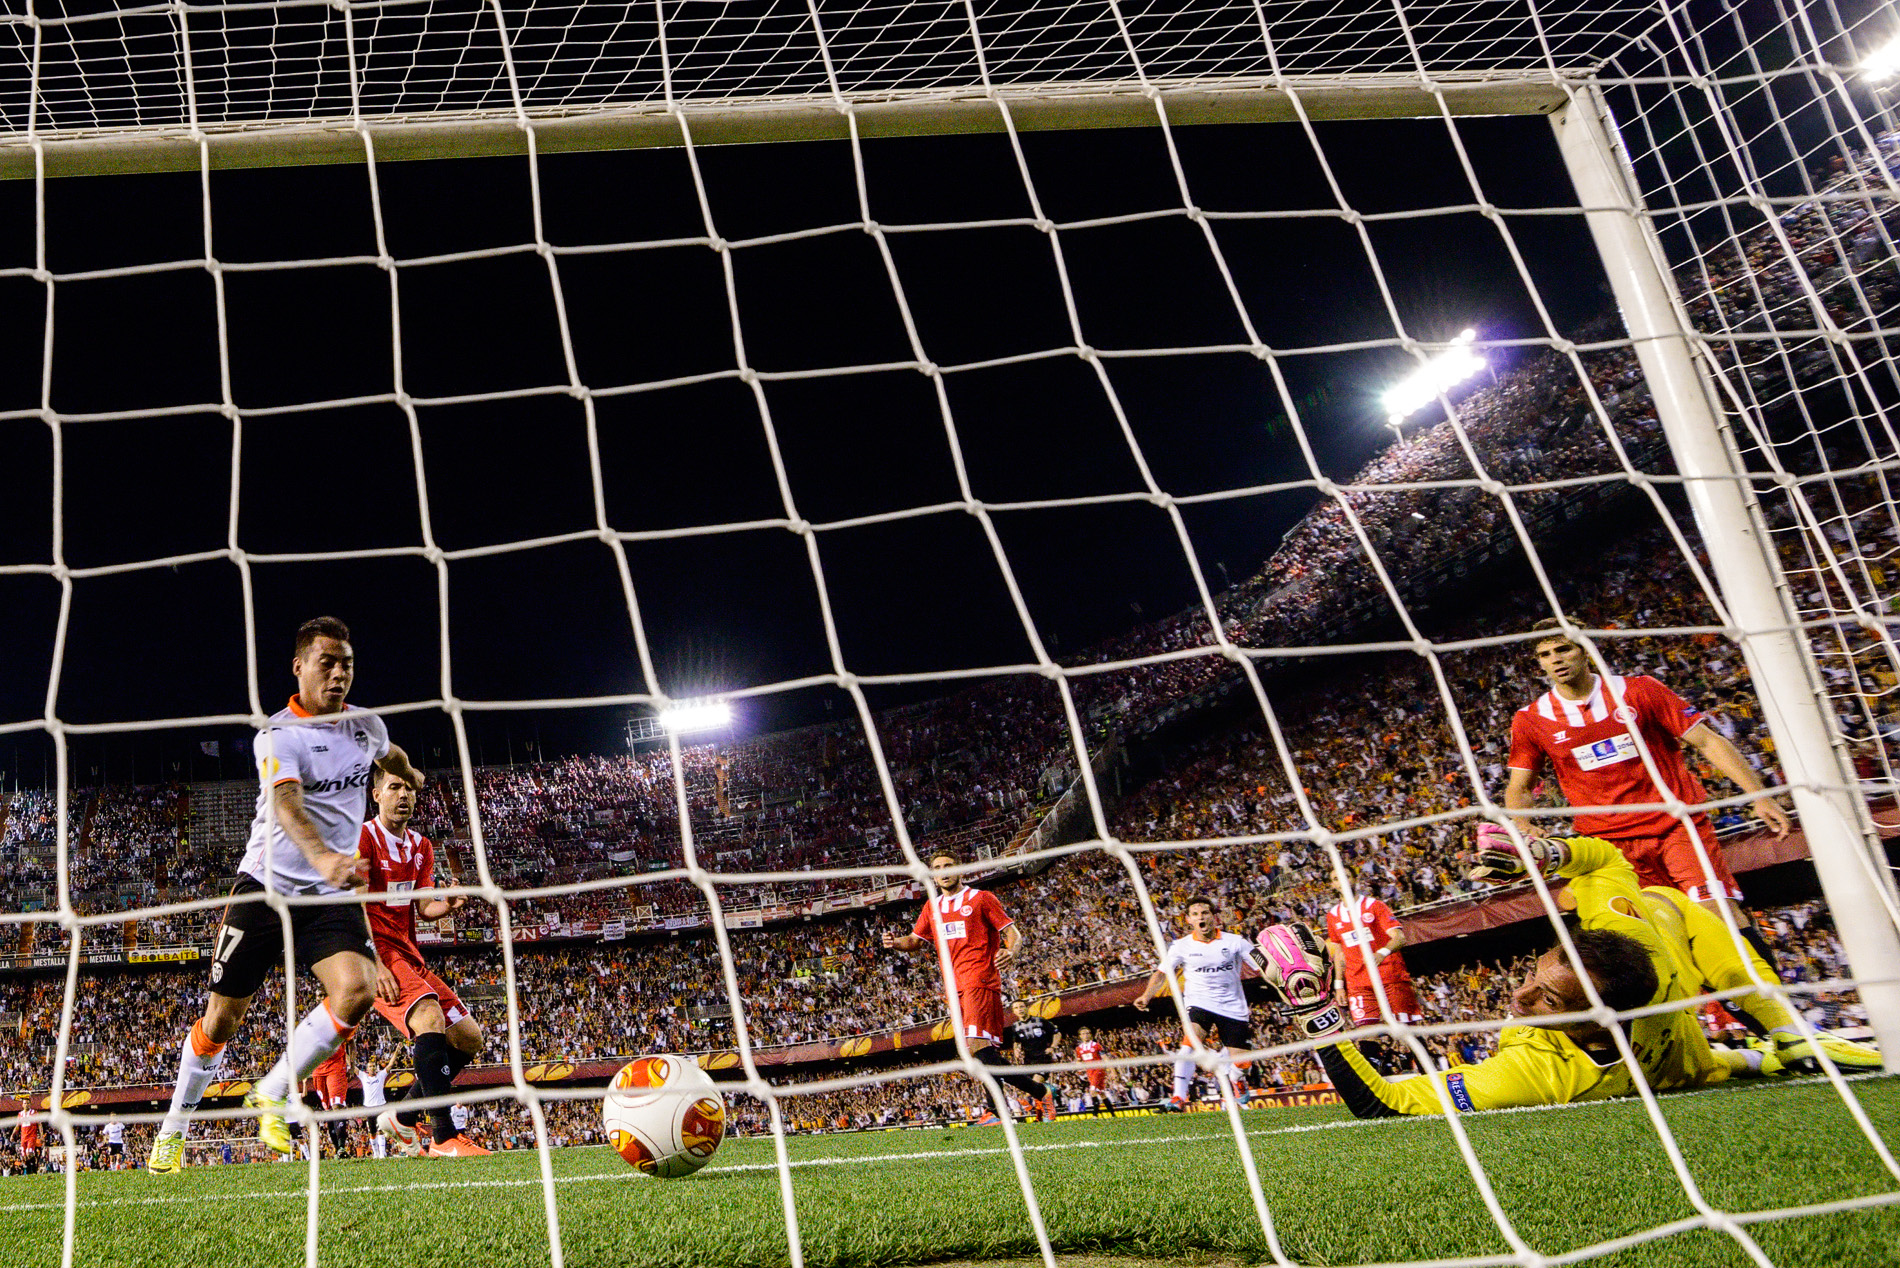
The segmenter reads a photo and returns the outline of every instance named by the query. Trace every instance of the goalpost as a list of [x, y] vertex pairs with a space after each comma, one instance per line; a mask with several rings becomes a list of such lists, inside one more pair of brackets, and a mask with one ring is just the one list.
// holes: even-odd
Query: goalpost
[[[1813, 14], [1782, 12], [1772, 38], [1737, 31], [1718, 51], [1678, 8], [1613, 4], [1591, 14], [1542, 14], [1535, 4], [1399, 5], [1363, 18], [1236, 0], [1177, 5], [1032, 1], [995, 19], [973, 3], [819, 4], [621, 7], [329, 0], [197, 5], [181, 1], [78, 16], [8, 15], [16, 57], [0, 75], [0, 176], [36, 182], [36, 264], [6, 274], [33, 279], [47, 294], [44, 390], [37, 408], [0, 412], [61, 431], [92, 420], [58, 413], [50, 396], [61, 279], [47, 265], [47, 183], [87, 177], [198, 171], [204, 183], [205, 258], [115, 271], [202, 268], [217, 284], [219, 339], [227, 332], [223, 264], [213, 256], [211, 173], [252, 166], [343, 164], [378, 164], [452, 157], [527, 156], [535, 239], [519, 247], [546, 260], [569, 378], [534, 390], [580, 400], [592, 448], [595, 537], [614, 555], [641, 661], [642, 691], [599, 701], [664, 705], [627, 560], [628, 533], [607, 518], [596, 429], [596, 400], [651, 385], [584, 382], [561, 298], [563, 248], [543, 227], [538, 162], [573, 151], [680, 146], [733, 309], [736, 380], [755, 394], [764, 432], [777, 444], [762, 384], [807, 372], [765, 371], [747, 362], [731, 260], [745, 246], [722, 237], [698, 165], [701, 146], [824, 140], [850, 143], [860, 219], [893, 283], [915, 369], [937, 390], [952, 451], [960, 454], [943, 380], [969, 367], [938, 365], [913, 324], [889, 240], [906, 229], [872, 220], [862, 145], [870, 139], [989, 132], [1006, 136], [1061, 277], [1071, 337], [1049, 353], [1079, 360], [1096, 378], [1141, 473], [1139, 499], [1161, 509], [1179, 540], [1210, 633], [1195, 653], [1239, 667], [1298, 803], [1301, 831], [1240, 839], [1258, 849], [1295, 836], [1318, 847], [1342, 896], [1353, 894], [1349, 849], [1403, 823], [1334, 830], [1308, 797], [1261, 672], [1279, 657], [1371, 646], [1415, 650], [1431, 667], [1475, 802], [1456, 822], [1502, 821], [1441, 665], [1449, 649], [1421, 631], [1362, 493], [1324, 470], [1284, 371], [1289, 356], [1350, 346], [1276, 347], [1260, 334], [1215, 228], [1253, 215], [1198, 204], [1172, 135], [1186, 124], [1272, 123], [1302, 130], [1338, 204], [1297, 214], [1337, 221], [1358, 235], [1390, 318], [1389, 345], [1423, 360], [1441, 346], [1401, 321], [1366, 225], [1404, 215], [1361, 213], [1343, 193], [1318, 128], [1355, 120], [1440, 119], [1473, 191], [1468, 209], [1490, 220], [1545, 321], [1531, 336], [1486, 343], [1550, 348], [1569, 360], [1624, 479], [1669, 519], [1660, 491], [1679, 485], [1710, 561], [1715, 629], [1741, 650], [1888, 1073], [1900, 1071], [1900, 900], [1821, 658], [1878, 654], [1900, 670], [1889, 588], [1867, 572], [1876, 552], [1827, 507], [1854, 480], [1885, 481], [1900, 464], [1888, 314], [1869, 301], [1856, 272], [1829, 281], [1775, 223], [1803, 206], [1864, 205], [1880, 258], [1896, 254], [1884, 212], [1900, 202], [1879, 138], [1900, 133], [1890, 106], [1853, 81], [1874, 24], [1816, 33]], [[1151, 474], [1105, 365], [1119, 357], [1212, 350], [1253, 356], [1267, 367], [1308, 466], [1290, 485], [1331, 499], [1405, 636], [1394, 642], [1253, 645], [1243, 637], [1195, 554], [1183, 507], [1261, 489], [1177, 497]], [[1157, 127], [1182, 199], [1170, 212], [1196, 227], [1247, 339], [1220, 349], [1097, 348], [1090, 343], [1062, 262], [1063, 225], [1044, 211], [1018, 137], [1031, 131]], [[1646, 473], [1628, 458], [1576, 344], [1560, 335], [1510, 234], [1511, 208], [1492, 203], [1471, 168], [1458, 123], [1469, 117], [1547, 114], [1577, 205], [1527, 210], [1585, 219], [1624, 321], [1656, 412], [1677, 474]], [[988, 505], [964, 479], [954, 504], [979, 521], [1036, 660], [1004, 671], [1041, 674], [1057, 686], [1088, 829], [1081, 844], [1033, 843], [1052, 859], [1090, 850], [1125, 867], [1156, 950], [1167, 942], [1139, 863], [1197, 842], [1117, 839], [1073, 685], [1105, 667], [1061, 665], [1036, 629]], [[695, 853], [678, 736], [671, 747], [686, 866], [656, 877], [689, 881], [704, 893], [749, 1089], [770, 1108], [791, 1264], [805, 1262], [780, 1100], [756, 1063], [720, 888], [732, 882]], [[464, 718], [469, 710], [510, 707], [459, 698], [453, 687], [447, 593], [450, 566], [488, 552], [440, 547], [423, 518], [423, 541], [396, 551], [429, 561], [441, 581], [442, 694], [395, 707], [444, 709], [456, 726], [460, 791], [474, 830], [476, 878], [438, 891], [494, 903], [507, 982], [514, 984], [509, 892], [490, 871]], [[878, 770], [903, 868], [927, 883], [860, 676], [846, 659], [825, 594], [818, 539], [841, 526], [806, 520], [783, 464], [776, 466], [784, 513], [768, 523], [798, 536], [818, 586], [835, 685], [850, 693]], [[1710, 270], [1756, 229], [1774, 235], [1801, 286], [1796, 321], [1758, 326], [1764, 297], [1693, 319], [1684, 284], [1721, 296]], [[45, 715], [3, 729], [47, 731], [58, 747], [61, 888], [57, 913], [0, 913], [0, 926], [55, 922], [73, 935], [51, 1099], [61, 1105], [84, 931], [126, 918], [77, 915], [70, 900], [67, 723], [57, 715], [58, 650]], [[1561, 486], [1489, 474], [1452, 398], [1440, 397], [1470, 476], [1374, 482], [1381, 488], [1446, 490], [1502, 506], [1502, 540], [1522, 548], [1563, 618], [1517, 498]], [[1696, 1217], [1576, 1252], [1587, 1259], [1696, 1227], [1719, 1231], [1756, 1263], [1769, 1262], [1747, 1227], [1812, 1211], [1727, 1212], [1703, 1197], [1650, 1088], [1638, 1090]], [[1821, 446], [1808, 401], [1838, 390], [1867, 457], [1846, 470], [1790, 471], [1764, 415], [1794, 410]], [[565, 1255], [542, 1103], [559, 1100], [529, 1083], [511, 991], [505, 1088], [534, 1114], [552, 1263]], [[61, 587], [60, 648], [76, 583], [181, 560], [69, 567], [57, 537], [50, 562], [0, 561], [0, 574], [49, 576]], [[1456, 1113], [1446, 1119], [1481, 1199], [1517, 1262], [1547, 1262], [1515, 1229]], [[1289, 1263], [1231, 1089], [1227, 1107], [1252, 1202], [1276, 1263]], [[1011, 1159], [1042, 1260], [1054, 1268], [1057, 1246], [1014, 1128], [1003, 1114]], [[262, 719], [261, 636], [247, 640], [249, 714], [220, 709], [165, 724]], [[1797, 593], [1765, 507], [1786, 513], [1786, 535], [1816, 578], [1818, 601]], [[417, 399], [402, 385], [399, 324], [389, 402], [405, 414], [427, 506]], [[229, 545], [192, 559], [229, 561], [245, 576], [280, 559], [247, 551], [238, 536], [235, 477]], [[1813, 352], [1779, 397], [1763, 401], [1760, 361]], [[1894, 1180], [1900, 1170], [1848, 1085], [1830, 1068], [1832, 1083]], [[232, 396], [229, 351], [221, 346], [222, 399], [205, 403], [240, 434], [253, 412]], [[922, 1071], [966, 1070], [1002, 1106], [997, 1084], [958, 1039], [958, 1059]], [[1845, 156], [1848, 182], [1817, 190], [1807, 162]], [[306, 1260], [318, 1263], [319, 1171], [311, 1162]], [[404, 265], [380, 238], [377, 253], [394, 298]], [[65, 1238], [71, 1262], [78, 1187], [68, 1174]], [[1871, 745], [1891, 784], [1896, 754], [1876, 727]], [[1828, 1204], [1842, 1211], [1900, 1201], [1885, 1192]], [[957, 674], [877, 675], [880, 683], [948, 682]], [[1419, 1027], [1384, 1027], [1426, 1060]], [[1774, 87], [1807, 93], [1799, 109], [1778, 105]], [[51, 1123], [71, 1142], [73, 1115], [56, 1109]], [[1890, 527], [1900, 511], [1888, 497], [1873, 506]], [[1180, 661], [1165, 652], [1105, 668]], [[1483, 640], [1522, 646], [1525, 629]], [[1835, 243], [1843, 268], [1860, 247]]]

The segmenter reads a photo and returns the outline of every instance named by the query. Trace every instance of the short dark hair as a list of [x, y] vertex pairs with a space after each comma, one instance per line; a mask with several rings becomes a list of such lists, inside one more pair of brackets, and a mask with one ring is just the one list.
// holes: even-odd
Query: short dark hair
[[[385, 782], [398, 780], [400, 778], [395, 772], [380, 766], [373, 766], [372, 771], [371, 791], [376, 793]], [[415, 784], [405, 779], [401, 780], [415, 790]]]
[[295, 655], [301, 657], [317, 638], [326, 637], [342, 642], [350, 641], [350, 630], [343, 621], [331, 616], [318, 616], [303, 623], [296, 632]]
[[1612, 1010], [1622, 1012], [1649, 1004], [1657, 993], [1659, 981], [1654, 963], [1643, 944], [1631, 936], [1610, 930], [1581, 928], [1570, 935], [1580, 962], [1591, 978], [1604, 1003]]
[[923, 859], [928, 864], [933, 863], [939, 859], [948, 859], [953, 866], [961, 865], [963, 861], [959, 854], [955, 851], [950, 849], [931, 849]]
[[1190, 911], [1195, 905], [1207, 905], [1218, 917], [1221, 908], [1210, 898], [1203, 895], [1195, 895], [1190, 897], [1184, 909]]

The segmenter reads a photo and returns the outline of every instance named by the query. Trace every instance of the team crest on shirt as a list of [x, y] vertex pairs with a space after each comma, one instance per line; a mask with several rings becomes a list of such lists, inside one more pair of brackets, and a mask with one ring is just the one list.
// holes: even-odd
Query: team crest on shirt
[[355, 741], [361, 749], [367, 752], [371, 747], [372, 741], [366, 730], [357, 729], [353, 733]]
[[1628, 724], [1637, 721], [1637, 713], [1631, 706], [1622, 705], [1613, 711], [1614, 719]]

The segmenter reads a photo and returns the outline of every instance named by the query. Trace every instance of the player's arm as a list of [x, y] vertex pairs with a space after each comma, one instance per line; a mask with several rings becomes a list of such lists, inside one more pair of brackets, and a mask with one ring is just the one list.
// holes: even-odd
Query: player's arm
[[[448, 899], [431, 899], [418, 903], [417, 914], [422, 920], [430, 921], [440, 920], [466, 904], [466, 895], [457, 895]], [[417, 887], [423, 889], [434, 888], [435, 884], [433, 844], [428, 843]], [[456, 878], [449, 876], [450, 884], [457, 883]]]
[[364, 883], [365, 871], [362, 859], [356, 854], [340, 854], [328, 848], [305, 807], [301, 781], [293, 777], [277, 781], [272, 788], [272, 801], [277, 825], [326, 883], [339, 888], [358, 888]]
[[909, 954], [928, 944], [929, 939], [922, 935], [928, 927], [930, 908], [928, 902], [920, 913], [911, 933], [907, 934], [894, 933], [888, 930], [883, 934], [882, 945], [887, 949], [897, 950]]
[[1504, 804], [1507, 809], [1516, 810], [1532, 809], [1533, 801], [1532, 790], [1536, 776], [1536, 771], [1514, 767], [1510, 771], [1508, 780], [1504, 793]]
[[426, 782], [426, 776], [413, 767], [406, 752], [392, 741], [386, 753], [374, 763], [384, 771], [411, 784], [419, 790]]
[[1329, 940], [1326, 944], [1326, 948], [1332, 971], [1331, 981], [1333, 994], [1339, 1000], [1344, 1000], [1346, 979], [1344, 949], [1341, 944]]
[[1792, 827], [1789, 817], [1774, 796], [1766, 793], [1760, 778], [1738, 749], [1704, 720], [1698, 722], [1681, 736], [1682, 740], [1698, 751], [1716, 771], [1740, 788], [1744, 793], [1757, 796], [1751, 806], [1752, 811], [1778, 837], [1785, 837]]
[[1168, 963], [1164, 962], [1162, 966], [1158, 968], [1152, 973], [1141, 994], [1133, 1002], [1133, 1006], [1140, 1011], [1147, 1011], [1152, 1001], [1170, 982]]
[[1026, 940], [1018, 924], [1012, 921], [1000, 928], [1001, 944], [995, 958], [995, 963], [998, 968], [1004, 967], [1014, 959]]
[[1321, 1047], [1317, 1054], [1325, 1074], [1354, 1116], [1361, 1119], [1444, 1114], [1446, 1100], [1462, 1112], [1570, 1102], [1584, 1096], [1602, 1080], [1605, 1072], [1572, 1046], [1568, 1050], [1552, 1035], [1506, 1042], [1500, 1053], [1477, 1064], [1393, 1082], [1379, 1074], [1352, 1042], [1340, 1042]]

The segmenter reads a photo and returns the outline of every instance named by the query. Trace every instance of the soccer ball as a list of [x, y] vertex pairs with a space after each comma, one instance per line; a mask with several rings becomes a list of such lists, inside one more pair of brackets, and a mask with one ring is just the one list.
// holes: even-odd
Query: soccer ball
[[603, 1106], [603, 1118], [608, 1140], [625, 1161], [643, 1173], [664, 1178], [679, 1178], [697, 1171], [712, 1158], [724, 1134], [725, 1106], [715, 1083], [693, 1061], [673, 1055], [640, 1057], [623, 1067], [610, 1082]]

